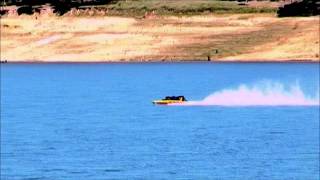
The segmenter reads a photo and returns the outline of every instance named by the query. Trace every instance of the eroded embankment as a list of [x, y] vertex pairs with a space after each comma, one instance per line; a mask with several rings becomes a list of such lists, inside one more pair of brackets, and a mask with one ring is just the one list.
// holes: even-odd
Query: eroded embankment
[[82, 62], [87, 61], [91, 62], [98, 61], [116, 61], [183, 60], [205, 60], [209, 57], [213, 60], [233, 60], [244, 61], [265, 60], [269, 61], [290, 60], [319, 60], [319, 30], [318, 17], [290, 18], [278, 18], [271, 14], [243, 14], [241, 15], [209, 15], [182, 17], [168, 16], [152, 17], [141, 19], [118, 17], [75, 17], [65, 16], [61, 17], [53, 16], [14, 16], [1, 19], [1, 58], [9, 61], [44, 61], [48, 62], [57, 61], [75, 61]]

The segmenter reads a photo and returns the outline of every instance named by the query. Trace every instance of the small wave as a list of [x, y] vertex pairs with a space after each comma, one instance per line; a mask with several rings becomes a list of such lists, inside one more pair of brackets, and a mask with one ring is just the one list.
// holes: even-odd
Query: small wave
[[175, 104], [173, 105], [194, 106], [211, 106], [209, 105], [218, 106], [319, 106], [319, 91], [312, 97], [307, 96], [301, 89], [299, 84], [292, 85], [287, 88], [281, 83], [262, 83], [262, 84], [251, 86], [245, 85], [241, 85], [237, 88], [233, 89], [224, 89], [220, 91], [215, 92], [202, 100], [196, 101], [189, 101], [185, 103], [181, 104]]
[[118, 169], [105, 169], [104, 172], [122, 172], [124, 170]]

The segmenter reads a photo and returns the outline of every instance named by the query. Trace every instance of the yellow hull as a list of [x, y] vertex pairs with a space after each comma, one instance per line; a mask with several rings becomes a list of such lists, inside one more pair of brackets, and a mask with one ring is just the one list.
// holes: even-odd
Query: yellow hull
[[171, 104], [182, 103], [186, 101], [178, 100], [157, 100], [152, 102], [154, 103], [152, 104], [165, 105]]

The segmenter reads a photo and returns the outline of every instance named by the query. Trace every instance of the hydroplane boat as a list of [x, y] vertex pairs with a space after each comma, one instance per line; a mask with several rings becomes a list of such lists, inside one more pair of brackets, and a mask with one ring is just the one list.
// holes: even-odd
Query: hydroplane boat
[[186, 102], [187, 101], [185, 97], [183, 96], [166, 96], [164, 99], [158, 100], [153, 101], [153, 104], [164, 105], [173, 104]]

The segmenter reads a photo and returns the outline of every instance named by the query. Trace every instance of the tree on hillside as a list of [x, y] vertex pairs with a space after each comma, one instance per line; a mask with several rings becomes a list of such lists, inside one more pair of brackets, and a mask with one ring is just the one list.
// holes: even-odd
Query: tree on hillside
[[[60, 14], [61, 15], [67, 12], [72, 8], [77, 8], [80, 6], [84, 5], [91, 6], [89, 5], [107, 4], [109, 3], [119, 1], [117, 0], [1, 0], [1, 5], [4, 6], [10, 5], [14, 5], [18, 6], [17, 14], [32, 14], [35, 12], [39, 12], [39, 6], [47, 4], [52, 7], [54, 13]], [[5, 12], [1, 12], [2, 15]]]
[[55, 5], [56, 4], [61, 4], [71, 6], [81, 5], [85, 4], [87, 5], [102, 4], [106, 4], [111, 2], [115, 0], [1, 0], [1, 4], [4, 5], [30, 5], [30, 6], [34, 5], [51, 4]]

